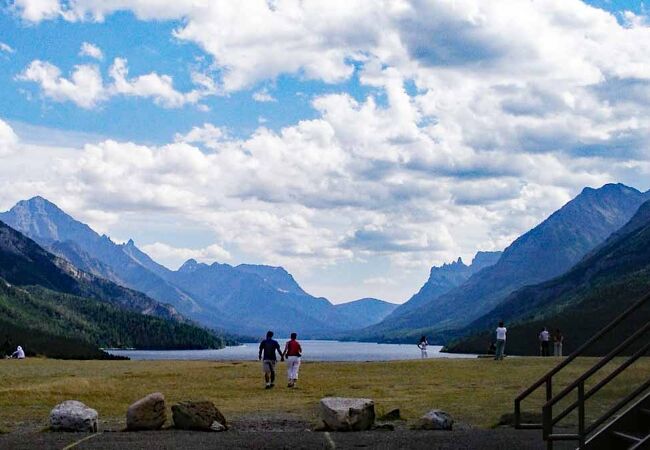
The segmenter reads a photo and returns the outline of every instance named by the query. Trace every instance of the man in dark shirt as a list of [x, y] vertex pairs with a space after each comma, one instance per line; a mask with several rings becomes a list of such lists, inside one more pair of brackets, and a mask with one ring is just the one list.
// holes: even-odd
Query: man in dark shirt
[[259, 350], [258, 359], [262, 361], [262, 365], [266, 383], [266, 389], [270, 389], [274, 386], [275, 376], [275, 365], [277, 361], [276, 352], [280, 355], [281, 361], [284, 361], [284, 357], [281, 351], [279, 343], [271, 337], [275, 334], [271, 331], [267, 331], [266, 339], [260, 343]]

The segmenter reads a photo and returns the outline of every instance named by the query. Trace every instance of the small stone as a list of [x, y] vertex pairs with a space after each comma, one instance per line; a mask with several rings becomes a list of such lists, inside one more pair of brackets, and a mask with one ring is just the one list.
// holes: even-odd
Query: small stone
[[172, 411], [174, 426], [179, 429], [191, 430], [214, 431], [223, 431], [227, 429], [226, 419], [213, 403], [209, 401], [184, 401], [172, 406]]
[[395, 427], [392, 423], [378, 423], [373, 426], [373, 429], [378, 430], [394, 431]]
[[329, 397], [321, 399], [319, 406], [320, 417], [326, 426], [333, 431], [357, 431], [368, 430], [373, 426], [375, 419], [374, 401], [370, 399], [356, 398]]
[[226, 431], [227, 429], [227, 427], [219, 422], [218, 421], [214, 421], [211, 425], [210, 427], [210, 431], [219, 432]]
[[454, 422], [453, 418], [447, 413], [441, 410], [435, 409], [428, 412], [418, 420], [418, 422], [411, 428], [422, 430], [452, 430]]
[[96, 410], [90, 408], [81, 402], [74, 400], [68, 400], [56, 405], [52, 410], [50, 414], [50, 430], [55, 431], [88, 432], [97, 432], [98, 424], [98, 414]]
[[126, 418], [127, 429], [132, 431], [139, 430], [155, 430], [159, 429], [164, 425], [166, 418], [166, 408], [164, 395], [160, 393], [153, 393], [137, 401], [128, 407]]
[[401, 416], [399, 407], [390, 411], [385, 414], [378, 419], [381, 421], [392, 421], [401, 420]]

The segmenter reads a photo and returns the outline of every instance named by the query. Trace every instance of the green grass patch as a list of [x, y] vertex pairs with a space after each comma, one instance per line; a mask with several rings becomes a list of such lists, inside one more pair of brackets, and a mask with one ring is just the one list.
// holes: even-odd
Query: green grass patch
[[[266, 412], [300, 414], [307, 419], [315, 419], [319, 398], [332, 395], [373, 398], [379, 412], [399, 408], [404, 419], [414, 420], [431, 408], [440, 408], [450, 413], [456, 420], [486, 429], [498, 423], [504, 414], [512, 413], [514, 397], [558, 362], [553, 358], [508, 358], [501, 362], [485, 359], [436, 359], [411, 361], [346, 363], [326, 362], [303, 362], [298, 388], [294, 390], [285, 389], [285, 364], [278, 364], [279, 379], [275, 390], [264, 390], [261, 366], [256, 362], [162, 361], [68, 361], [44, 359], [0, 360], [0, 427], [13, 429], [24, 421], [45, 427], [51, 407], [62, 401], [72, 399], [82, 401], [99, 412], [100, 421], [123, 424], [128, 405], [150, 392], [163, 392], [169, 405], [182, 400], [205, 399], [213, 401], [228, 418]], [[597, 395], [588, 406], [588, 417], [601, 411], [645, 379], [650, 371], [650, 358], [644, 358], [620, 376], [620, 380]], [[556, 381], [556, 391], [595, 363], [596, 359], [584, 358], [571, 365]], [[541, 390], [522, 407], [527, 411], [538, 412], [545, 395]], [[606, 367], [602, 375], [607, 373], [614, 367]]]

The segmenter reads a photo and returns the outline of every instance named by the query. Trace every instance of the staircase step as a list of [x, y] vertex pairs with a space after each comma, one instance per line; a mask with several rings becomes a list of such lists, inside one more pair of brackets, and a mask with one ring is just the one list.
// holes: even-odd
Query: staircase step
[[618, 431], [612, 431], [612, 434], [615, 436], [625, 440], [631, 443], [636, 443], [641, 442], [642, 438], [640, 437], [635, 436], [631, 434]]

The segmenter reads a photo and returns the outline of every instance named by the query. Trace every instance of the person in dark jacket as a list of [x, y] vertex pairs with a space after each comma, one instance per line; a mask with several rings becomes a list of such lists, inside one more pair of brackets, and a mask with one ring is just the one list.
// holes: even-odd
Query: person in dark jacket
[[274, 334], [273, 331], [268, 331], [266, 335], [266, 339], [261, 342], [259, 348], [258, 359], [262, 362], [262, 366], [266, 384], [266, 389], [274, 388], [275, 376], [275, 366], [277, 361], [276, 352], [280, 355], [281, 361], [285, 361], [279, 344], [276, 340], [272, 339]]

